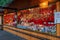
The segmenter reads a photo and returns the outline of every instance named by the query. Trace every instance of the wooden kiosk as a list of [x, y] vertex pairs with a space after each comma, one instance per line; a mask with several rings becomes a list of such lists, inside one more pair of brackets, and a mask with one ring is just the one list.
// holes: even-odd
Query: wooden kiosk
[[[52, 40], [60, 40], [60, 23], [57, 23], [56, 26], [56, 35], [55, 36], [47, 35], [40, 33], [38, 33], [31, 31], [20, 29], [9, 26], [10, 27], [4, 27], [4, 30], [16, 35], [21, 37], [25, 38], [29, 40], [39, 40], [34, 37], [32, 37], [28, 35], [25, 35], [28, 34], [40, 37], [46, 38]], [[60, 2], [57, 2], [56, 4], [56, 8], [57, 12], [60, 12]], [[23, 34], [24, 32], [25, 34]], [[22, 32], [23, 32], [23, 33], [22, 34]], [[25, 36], [26, 37], [24, 37], [24, 36]]]

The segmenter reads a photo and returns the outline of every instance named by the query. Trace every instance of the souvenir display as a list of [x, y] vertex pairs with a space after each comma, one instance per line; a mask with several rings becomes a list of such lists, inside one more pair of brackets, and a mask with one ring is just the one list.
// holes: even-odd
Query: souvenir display
[[17, 20], [16, 22], [16, 17], [15, 13], [11, 13], [7, 14], [4, 14], [4, 23], [3, 24], [5, 25], [16, 26]]
[[[48, 33], [51, 34], [55, 34], [56, 32], [56, 27], [54, 23], [54, 13], [55, 7], [53, 5], [52, 7], [44, 8], [37, 7], [35, 8], [30, 8], [25, 10], [21, 10], [17, 12], [17, 15], [15, 12], [6, 14], [5, 12], [4, 17], [4, 24], [3, 22], [4, 25], [17, 26], [17, 28], [26, 29], [26, 30], [30, 30], [38, 32]], [[54, 8], [53, 9], [53, 7], [54, 7]], [[18, 23], [18, 24], [17, 25], [17, 23]]]
[[[54, 9], [56, 8], [51, 9], [49, 9], [53, 7], [46, 8], [42, 8], [36, 7], [38, 8], [34, 8], [25, 10], [20, 10], [19, 12], [21, 13], [17, 13], [18, 15], [18, 22], [19, 20], [17, 27], [20, 28], [25, 29], [28, 30], [26, 29], [30, 30], [40, 32], [52, 34], [56, 34], [56, 27], [54, 23]], [[20, 15], [19, 16], [19, 14], [20, 14]]]

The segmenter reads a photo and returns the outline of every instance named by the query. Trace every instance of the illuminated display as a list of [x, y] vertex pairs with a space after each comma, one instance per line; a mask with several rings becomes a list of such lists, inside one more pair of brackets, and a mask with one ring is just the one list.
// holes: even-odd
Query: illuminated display
[[4, 14], [4, 23], [2, 24], [14, 26], [16, 25], [16, 19], [15, 21], [16, 17], [15, 13], [10, 13], [8, 14]]
[[[54, 11], [55, 9], [53, 4], [51, 7], [45, 8], [40, 8], [40, 7], [29, 9], [24, 10], [20, 10], [17, 14], [18, 14], [18, 21], [17, 28], [19, 28], [31, 30], [39, 32], [41, 32], [50, 34], [54, 34], [52, 35], [56, 34], [56, 25], [54, 23]], [[42, 4], [45, 5], [45, 3]], [[53, 8], [53, 9], [52, 10], [52, 8]], [[19, 14], [19, 12], [20, 12], [20, 13]]]

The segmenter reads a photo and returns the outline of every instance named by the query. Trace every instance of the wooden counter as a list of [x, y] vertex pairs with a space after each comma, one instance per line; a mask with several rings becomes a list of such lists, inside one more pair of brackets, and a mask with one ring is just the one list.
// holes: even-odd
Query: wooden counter
[[[12, 27], [4, 27], [4, 30], [12, 33], [18, 36], [21, 36], [25, 34], [22, 34], [18, 33], [11, 31], [13, 30], [6, 29], [8, 28], [20, 31], [21, 32], [22, 32], [34, 35], [40, 37], [46, 38], [52, 40], [60, 40], [60, 38], [55, 37], [43, 34], [37, 33], [30, 31], [25, 30]], [[31, 39], [31, 36], [30, 38], [28, 37], [23, 36], [24, 38]], [[36, 40], [33, 36], [32, 39], [35, 39]]]

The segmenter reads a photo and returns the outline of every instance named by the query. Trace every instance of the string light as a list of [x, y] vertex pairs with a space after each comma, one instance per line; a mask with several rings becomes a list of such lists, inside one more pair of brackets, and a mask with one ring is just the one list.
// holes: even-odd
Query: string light
[[40, 8], [47, 8], [48, 6], [48, 1], [44, 1], [46, 2], [43, 2], [39, 4]]

